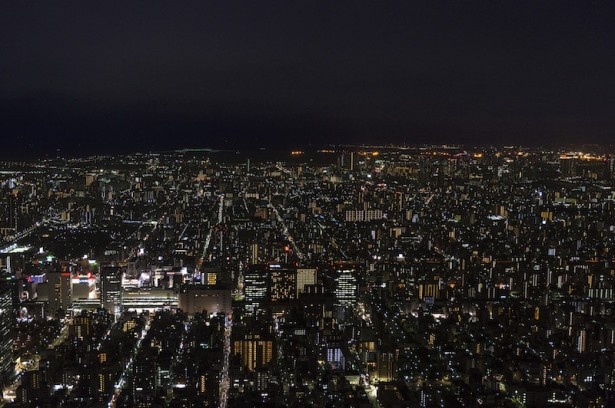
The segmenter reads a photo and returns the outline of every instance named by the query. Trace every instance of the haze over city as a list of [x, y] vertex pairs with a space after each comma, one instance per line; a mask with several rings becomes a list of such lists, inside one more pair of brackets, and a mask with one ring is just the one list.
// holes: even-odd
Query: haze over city
[[174, 149], [187, 147], [252, 148], [331, 143], [437, 143], [546, 145], [566, 143], [608, 143], [612, 142], [615, 56], [612, 45], [615, 41], [610, 2], [426, 2], [404, 1], [381, 4], [367, 2], [301, 3], [239, 2], [128, 2], [116, 5], [71, 1], [67, 2], [6, 2], [0, 16], [2, 74], [0, 78], [0, 131], [4, 146], [2, 156], [46, 156], [58, 151], [70, 155]]

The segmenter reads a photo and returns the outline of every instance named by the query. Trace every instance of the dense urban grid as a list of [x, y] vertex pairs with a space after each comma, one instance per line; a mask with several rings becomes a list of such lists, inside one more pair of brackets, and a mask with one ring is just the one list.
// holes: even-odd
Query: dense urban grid
[[227, 407], [266, 406], [315, 407], [456, 407], [460, 406], [599, 407], [615, 405], [615, 317], [613, 313], [615, 278], [615, 156], [601, 146], [585, 146], [582, 150], [440, 146], [330, 146], [325, 149], [285, 152], [237, 152], [202, 150], [0, 163], [0, 268], [0, 407]]

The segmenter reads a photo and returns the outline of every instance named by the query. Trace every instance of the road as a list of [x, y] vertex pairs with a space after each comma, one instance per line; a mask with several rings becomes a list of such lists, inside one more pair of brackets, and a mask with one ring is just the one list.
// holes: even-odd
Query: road
[[110, 402], [109, 403], [109, 408], [115, 408], [117, 404], [117, 401], [123, 390], [127, 384], [127, 378], [132, 372], [134, 361], [141, 347], [143, 340], [146, 336], [151, 326], [151, 317], [147, 315], [145, 326], [142, 331], [140, 336], [133, 350], [130, 358], [118, 381], [115, 386], [115, 390]]
[[219, 408], [226, 408], [227, 404], [228, 396], [228, 392], [230, 387], [229, 370], [229, 366], [231, 346], [232, 322], [232, 318], [226, 316], [225, 319], [224, 348], [223, 366], [221, 375], [219, 393], [220, 397]]
[[224, 196], [223, 194], [219, 196], [218, 207], [217, 220], [212, 220], [208, 233], [206, 237], [202, 252], [201, 259], [203, 262], [206, 260], [207, 250], [208, 250], [213, 232], [217, 225], [221, 223], [223, 218], [224, 200]]
[[303, 260], [304, 256], [297, 246], [286, 225], [283, 219], [280, 215], [278, 211], [269, 200], [269, 206], [273, 211], [275, 215], [276, 219], [281, 225], [282, 232], [285, 237], [290, 243], [293, 249], [299, 260]]

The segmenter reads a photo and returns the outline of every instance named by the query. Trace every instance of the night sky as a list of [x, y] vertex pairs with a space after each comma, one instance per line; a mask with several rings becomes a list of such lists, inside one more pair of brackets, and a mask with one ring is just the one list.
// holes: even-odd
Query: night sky
[[4, 1], [0, 4], [0, 156], [4, 158], [28, 155], [84, 154], [160, 150], [185, 147], [269, 148], [328, 143], [413, 143], [517, 144], [548, 145], [579, 142], [613, 143], [615, 136], [615, 8], [610, 1], [396, 1], [261, 2], [253, 1], [132, 1], [128, 2]]

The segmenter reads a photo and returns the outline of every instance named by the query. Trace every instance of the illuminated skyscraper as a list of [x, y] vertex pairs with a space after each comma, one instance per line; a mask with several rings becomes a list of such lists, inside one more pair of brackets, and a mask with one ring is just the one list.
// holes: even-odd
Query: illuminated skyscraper
[[100, 282], [100, 293], [101, 307], [106, 309], [111, 313], [118, 315], [120, 313], [121, 305], [121, 293], [122, 273], [120, 267], [103, 267], [101, 271]]
[[60, 308], [65, 314], [71, 304], [71, 277], [69, 272], [50, 272], [46, 274], [47, 282], [38, 285], [37, 290], [39, 296], [39, 300], [47, 300], [47, 316], [55, 317]]
[[560, 170], [563, 177], [573, 177], [577, 175], [577, 159], [573, 157], [567, 156], [560, 156]]
[[269, 302], [277, 302], [297, 299], [297, 269], [293, 266], [284, 265], [275, 263], [271, 263], [266, 265], [261, 264], [257, 265], [251, 265], [244, 277], [244, 284], [246, 307], [251, 312]]
[[335, 284], [334, 288], [334, 292], [337, 304], [344, 306], [353, 306], [357, 299], [358, 291], [357, 268], [353, 265], [340, 264], [336, 268], [334, 280]]
[[78, 338], [82, 340], [90, 336], [92, 329], [92, 319], [87, 314], [83, 314], [74, 317], [71, 321], [69, 328], [69, 334]]
[[19, 198], [11, 191], [10, 191], [3, 194], [1, 201], [0, 212], [0, 228], [7, 228], [13, 230], [17, 230], [17, 220], [18, 216], [17, 211], [19, 203], [18, 204]]
[[12, 347], [13, 347], [14, 335], [13, 328], [15, 324], [15, 295], [15, 287], [16, 283], [15, 279], [9, 276], [0, 276], [0, 385], [7, 384], [11, 379], [14, 373], [14, 363]]
[[296, 288], [297, 286], [297, 297], [305, 292], [305, 285], [316, 285], [317, 271], [315, 268], [298, 268], [297, 271]]
[[256, 308], [261, 307], [267, 299], [267, 288], [268, 284], [267, 280], [268, 276], [268, 272], [264, 265], [253, 265], [245, 272], [244, 281], [245, 298], [246, 304], [246, 309], [251, 312], [254, 312]]
[[232, 354], [240, 356], [243, 367], [250, 371], [265, 367], [268, 364], [274, 359], [274, 341], [272, 337], [260, 334], [246, 333], [238, 334], [233, 341]]
[[297, 274], [296, 268], [291, 268], [277, 264], [269, 264], [269, 275], [270, 287], [269, 292], [271, 301], [274, 302], [296, 299], [297, 294], [296, 290]]

